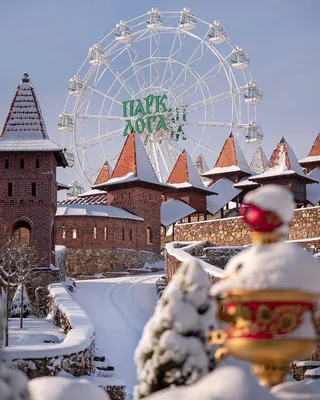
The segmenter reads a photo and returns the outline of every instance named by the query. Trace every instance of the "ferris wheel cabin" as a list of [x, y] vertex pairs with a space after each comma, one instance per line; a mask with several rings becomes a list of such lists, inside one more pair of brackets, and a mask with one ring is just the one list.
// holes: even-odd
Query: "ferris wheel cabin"
[[95, 65], [102, 64], [104, 61], [104, 53], [102, 49], [96, 44], [95, 44], [91, 47], [90, 48], [88, 54], [88, 60], [90, 64]]
[[65, 113], [63, 113], [59, 115], [58, 122], [58, 128], [60, 131], [69, 132], [73, 131], [74, 125], [74, 118], [69, 115]]
[[262, 93], [260, 89], [256, 86], [255, 82], [251, 81], [249, 81], [244, 95], [245, 101], [246, 102], [252, 104], [258, 104], [261, 102], [262, 98]]
[[232, 55], [231, 62], [232, 66], [237, 69], [243, 69], [247, 67], [249, 63], [249, 58], [247, 54], [238, 46], [232, 51]]
[[68, 166], [69, 168], [73, 167], [74, 163], [74, 155], [73, 153], [69, 151], [65, 151], [64, 153], [67, 160]]
[[258, 125], [253, 121], [252, 120], [249, 124], [249, 125], [245, 130], [244, 134], [245, 140], [248, 144], [257, 144], [257, 145], [261, 143], [263, 138], [263, 132], [260, 126]]
[[131, 43], [132, 39], [131, 40], [130, 30], [129, 26], [123, 21], [120, 21], [120, 23], [116, 25], [116, 30], [117, 28], [115, 35], [115, 39], [120, 42], [127, 42]]
[[195, 27], [196, 23], [196, 19], [194, 15], [189, 8], [184, 8], [181, 12], [179, 23], [179, 28], [185, 30], [191, 30]]
[[73, 181], [70, 186], [68, 191], [67, 192], [67, 197], [76, 197], [81, 194], [85, 192], [84, 188], [76, 181]]
[[224, 29], [221, 25], [219, 21], [214, 21], [213, 24], [210, 24], [210, 30], [208, 34], [208, 38], [210, 43], [216, 44], [220, 44], [224, 42], [226, 38], [226, 33]]
[[163, 25], [163, 20], [161, 15], [156, 8], [152, 8], [147, 14], [146, 21], [147, 27], [151, 29], [161, 29]]
[[84, 86], [82, 81], [79, 77], [75, 75], [74, 77], [69, 80], [69, 91], [70, 95], [77, 96], [81, 95], [83, 90], [84, 90]]

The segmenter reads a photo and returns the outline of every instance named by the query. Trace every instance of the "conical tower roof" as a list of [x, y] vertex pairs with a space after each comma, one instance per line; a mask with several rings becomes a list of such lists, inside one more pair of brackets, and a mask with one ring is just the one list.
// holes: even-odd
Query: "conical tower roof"
[[63, 153], [61, 147], [49, 140], [39, 103], [36, 96], [34, 88], [30, 81], [28, 74], [26, 72], [17, 88], [13, 99], [4, 125], [0, 137], [0, 151], [44, 151], [56, 153], [56, 157], [59, 165], [66, 166], [67, 162]]
[[303, 171], [293, 151], [290, 146], [287, 142], [283, 136], [282, 138], [277, 146], [274, 150], [269, 160], [266, 168], [264, 172], [258, 175], [250, 177], [249, 179], [254, 181], [259, 182], [263, 180], [270, 180], [270, 178], [276, 178], [290, 176], [295, 176], [310, 182], [314, 180], [307, 177]]
[[111, 178], [112, 174], [112, 168], [108, 161], [106, 160], [97, 177], [94, 185], [102, 184], [102, 183], [106, 182]]
[[167, 180], [167, 183], [174, 184], [181, 184], [188, 183], [195, 186], [203, 186], [203, 183], [196, 168], [193, 163], [191, 158], [187, 152], [184, 149], [179, 156]]
[[163, 186], [158, 180], [148, 156], [139, 136], [136, 132], [133, 132], [128, 135], [110, 179], [106, 182], [94, 185], [93, 187], [109, 187], [126, 183], [141, 182], [153, 185]]
[[229, 136], [225, 142], [216, 162], [214, 168], [202, 174], [202, 176], [214, 178], [215, 177], [227, 176], [231, 174], [239, 173], [243, 176], [247, 176], [253, 174], [238, 143], [231, 132]]
[[304, 167], [309, 167], [313, 168], [319, 166], [320, 168], [320, 132], [319, 132], [309, 152], [308, 156], [298, 162]]
[[250, 165], [250, 169], [257, 174], [258, 174], [262, 173], [265, 169], [267, 165], [268, 161], [266, 156], [261, 146], [258, 146], [258, 147], [253, 157]]

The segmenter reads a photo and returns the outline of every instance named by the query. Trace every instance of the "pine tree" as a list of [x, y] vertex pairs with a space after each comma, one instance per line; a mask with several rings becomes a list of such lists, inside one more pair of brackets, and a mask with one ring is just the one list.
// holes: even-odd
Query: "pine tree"
[[[23, 294], [23, 318], [26, 318], [30, 313], [30, 302], [26, 291], [25, 286], [20, 284], [18, 286], [12, 301], [11, 303], [10, 312], [10, 317], [12, 318], [16, 318], [20, 317], [21, 303], [21, 298], [22, 292]], [[22, 285], [23, 286], [23, 293], [22, 291]]]
[[209, 327], [214, 326], [214, 314], [212, 304], [208, 295], [210, 283], [206, 274], [198, 261], [196, 260], [181, 266], [164, 292], [156, 307], [154, 314], [145, 326], [142, 338], [136, 350], [135, 357], [139, 384], [135, 388], [135, 399], [141, 399], [155, 392], [166, 388], [172, 385], [178, 386], [192, 384], [201, 378], [214, 368], [213, 353], [205, 343], [205, 335]]

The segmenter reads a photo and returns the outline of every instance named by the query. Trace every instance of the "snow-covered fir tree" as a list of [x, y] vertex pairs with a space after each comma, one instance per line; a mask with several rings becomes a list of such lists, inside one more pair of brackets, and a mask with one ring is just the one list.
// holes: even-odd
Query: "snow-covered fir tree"
[[[17, 289], [11, 303], [10, 312], [10, 317], [12, 318], [16, 318], [20, 317], [21, 303], [22, 287], [21, 283], [20, 285], [18, 285]], [[30, 313], [30, 302], [24, 284], [23, 286], [23, 318], [26, 318]]]
[[156, 307], [155, 312], [144, 328], [143, 335], [135, 353], [135, 359], [137, 366], [137, 372], [139, 384], [135, 387], [135, 399], [140, 399], [172, 385], [179, 386], [194, 383], [214, 368], [214, 349], [210, 349], [205, 343], [205, 335], [209, 328], [215, 325], [213, 306], [208, 296], [210, 283], [206, 274], [196, 259], [181, 266], [164, 292]]

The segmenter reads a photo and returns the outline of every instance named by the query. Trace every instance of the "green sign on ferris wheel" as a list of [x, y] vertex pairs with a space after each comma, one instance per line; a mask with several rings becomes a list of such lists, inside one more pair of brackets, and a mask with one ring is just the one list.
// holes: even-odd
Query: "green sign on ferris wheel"
[[162, 133], [166, 131], [176, 136], [177, 140], [180, 136], [184, 137], [183, 126], [179, 125], [179, 121], [186, 121], [186, 106], [178, 107], [174, 109], [168, 107], [166, 103], [167, 95], [156, 95], [150, 94], [142, 99], [127, 100], [122, 102], [123, 106], [123, 116], [126, 124], [123, 132], [123, 136], [126, 136], [134, 130], [139, 134], [143, 134]]

